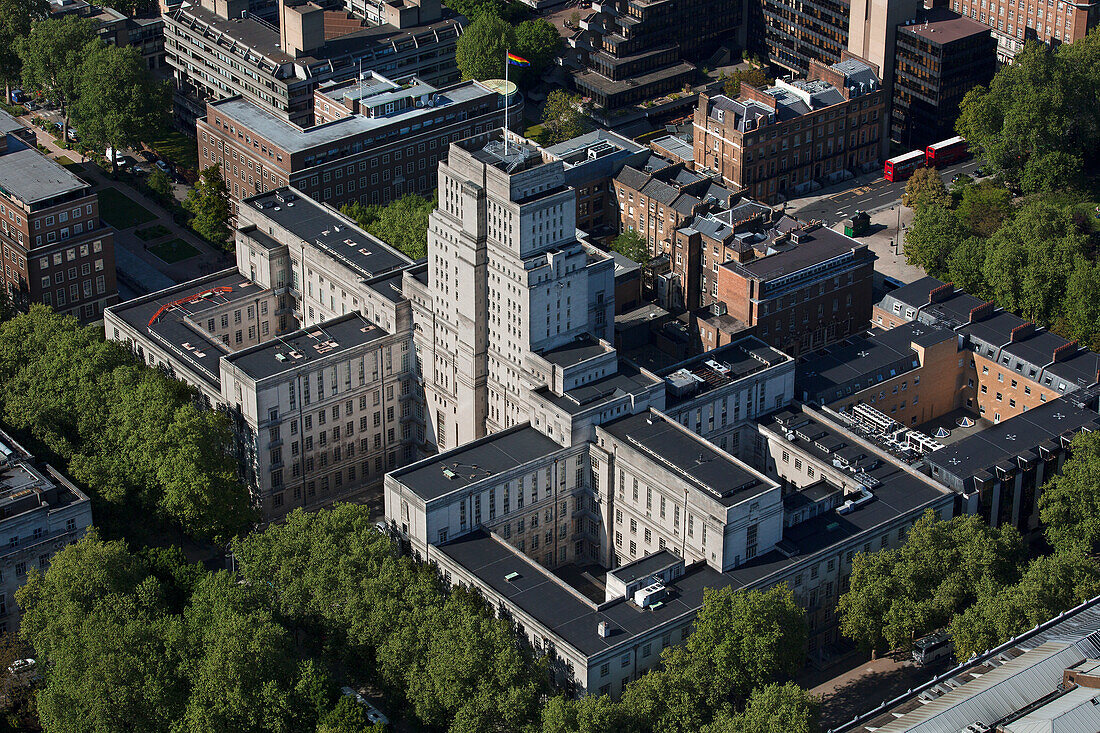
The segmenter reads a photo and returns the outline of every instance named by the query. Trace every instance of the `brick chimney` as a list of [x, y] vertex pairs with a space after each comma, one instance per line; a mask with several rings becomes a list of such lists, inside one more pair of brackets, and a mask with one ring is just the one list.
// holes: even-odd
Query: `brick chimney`
[[994, 306], [992, 302], [988, 302], [970, 309], [968, 323], [976, 323], [987, 317], [992, 313]]
[[942, 302], [954, 294], [954, 287], [953, 283], [949, 282], [941, 285], [933, 289], [929, 292], [929, 296], [928, 305], [932, 304]]
[[1010, 343], [1015, 343], [1023, 340], [1033, 335], [1035, 331], [1035, 327], [1034, 323], [1026, 322], [1012, 329], [1010, 336]]
[[1064, 361], [1075, 355], [1078, 349], [1078, 342], [1075, 340], [1067, 343], [1055, 349], [1052, 356], [1052, 362], [1056, 363]]

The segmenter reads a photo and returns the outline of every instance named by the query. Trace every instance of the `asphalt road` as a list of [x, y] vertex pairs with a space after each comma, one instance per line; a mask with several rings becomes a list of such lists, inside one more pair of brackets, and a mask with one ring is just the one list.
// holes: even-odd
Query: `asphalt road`
[[[803, 220], [818, 219], [831, 226], [860, 210], [871, 213], [893, 206], [899, 201], [904, 191], [906, 182], [890, 182], [880, 178], [871, 183], [836, 193], [804, 206], [795, 212], [796, 218]], [[978, 160], [971, 159], [939, 170], [946, 184], [950, 185], [951, 180], [956, 174], [963, 173], [971, 175], [979, 165]]]

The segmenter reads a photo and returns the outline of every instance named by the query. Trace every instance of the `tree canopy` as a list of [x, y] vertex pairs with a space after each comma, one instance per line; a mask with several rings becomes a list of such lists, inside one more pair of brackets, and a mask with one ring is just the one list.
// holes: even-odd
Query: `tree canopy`
[[1100, 158], [1100, 110], [1095, 91], [1100, 85], [1100, 34], [1094, 30], [1084, 38], [1051, 50], [1044, 44], [1028, 42], [1011, 64], [1000, 68], [988, 87], [976, 86], [963, 99], [956, 127], [989, 168], [1026, 193], [1049, 191], [1080, 185], [1084, 172], [1094, 170]]
[[200, 538], [221, 541], [250, 525], [254, 518], [248, 491], [238, 479], [229, 418], [225, 413], [198, 407], [199, 396], [193, 389], [157, 370], [140, 363], [118, 343], [104, 341], [101, 328], [81, 327], [74, 318], [62, 316], [41, 305], [32, 305], [29, 311], [0, 325], [0, 412], [6, 424], [31, 436], [92, 494], [98, 517], [123, 516], [132, 511], [167, 521]]
[[580, 110], [582, 100], [578, 95], [572, 94], [560, 89], [555, 89], [549, 93], [543, 106], [542, 131], [539, 142], [545, 145], [551, 145], [568, 140], [584, 133], [586, 128], [584, 116]]
[[61, 106], [67, 118], [79, 93], [84, 58], [103, 43], [96, 35], [94, 21], [74, 15], [67, 15], [60, 18], [49, 18], [35, 22], [27, 35], [18, 40], [17, 49], [22, 65], [22, 79], [27, 86], [42, 91], [47, 99]]
[[933, 205], [946, 207], [950, 205], [951, 200], [940, 174], [936, 169], [922, 166], [916, 169], [906, 183], [905, 192], [902, 198], [903, 205], [914, 208]]
[[508, 70], [508, 78], [521, 84], [532, 84], [560, 52], [563, 42], [555, 26], [541, 18], [525, 21], [514, 27], [496, 11], [479, 11], [459, 39], [456, 49], [455, 61], [464, 79], [475, 79], [480, 81], [505, 77], [506, 52], [510, 51], [530, 61], [529, 67], [513, 67]]
[[645, 239], [634, 230], [627, 230], [616, 236], [611, 245], [612, 250], [638, 263], [646, 263], [649, 259], [648, 244]]
[[[101, 148], [111, 147], [117, 150], [133, 147], [165, 127], [169, 108], [170, 91], [168, 83], [155, 81], [146, 69], [136, 47], [120, 47], [99, 43], [88, 47], [81, 62], [75, 97], [71, 107], [71, 116], [76, 123], [84, 140]], [[112, 157], [112, 170], [116, 163]]]
[[182, 206], [192, 215], [191, 225], [201, 236], [212, 242], [227, 246], [230, 232], [228, 224], [230, 209], [229, 190], [218, 166], [212, 165], [201, 171], [198, 181], [188, 191]]
[[274, 616], [269, 590], [239, 584], [227, 572], [211, 573], [186, 563], [181, 553], [160, 554], [154, 559], [134, 553], [121, 541], [104, 542], [93, 529], [81, 541], [57, 553], [44, 574], [33, 568], [16, 598], [24, 612], [20, 633], [35, 649], [41, 664], [50, 669], [37, 696], [40, 718], [46, 730], [77, 733], [94, 730], [191, 731], [311, 731], [336, 700], [334, 686], [323, 669], [298, 657], [292, 633]]
[[472, 79], [482, 81], [488, 79], [504, 78], [507, 51], [512, 50], [518, 51], [513, 27], [494, 13], [482, 13], [465, 28], [457, 43], [455, 55], [455, 62], [461, 73], [463, 79]]
[[1044, 525], [1047, 539], [1056, 550], [1070, 553], [1093, 554], [1100, 548], [1100, 479], [1100, 433], [1080, 432], [1074, 438], [1071, 445], [1071, 455], [1066, 459], [1061, 472], [1045, 482], [1039, 499], [1040, 517]]
[[969, 515], [942, 521], [930, 510], [916, 522], [901, 548], [854, 556], [849, 591], [842, 595], [838, 604], [841, 632], [867, 650], [908, 649], [914, 639], [947, 625], [955, 615], [970, 606], [982, 595], [1018, 581], [1026, 548], [1014, 527], [992, 528], [979, 516]]
[[45, 0], [0, 0], [0, 79], [5, 83], [5, 104], [10, 102], [9, 92], [12, 84], [21, 78], [21, 61], [20, 43], [31, 31], [33, 24], [47, 17], [49, 10], [49, 3]]
[[407, 194], [387, 205], [366, 205], [356, 202], [343, 206], [341, 210], [370, 233], [415, 260], [425, 257], [427, 253], [427, 234], [430, 215], [437, 205], [436, 197], [427, 198], [412, 194]]

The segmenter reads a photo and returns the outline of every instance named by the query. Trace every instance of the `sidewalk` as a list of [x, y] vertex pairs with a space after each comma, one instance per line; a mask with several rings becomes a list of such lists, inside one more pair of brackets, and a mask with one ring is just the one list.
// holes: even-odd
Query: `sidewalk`
[[[84, 172], [79, 175], [98, 191], [107, 188], [113, 188], [154, 215], [155, 219], [116, 232], [115, 243], [116, 249], [124, 249], [129, 256], [116, 257], [116, 270], [135, 289], [152, 292], [163, 288], [165, 280], [154, 274], [159, 273], [173, 282], [182, 282], [232, 266], [233, 258], [230, 253], [218, 251], [186, 228], [176, 223], [170, 212], [129, 184], [121, 180], [112, 180], [108, 174], [80, 153], [60, 147], [49, 134], [32, 124], [28, 116], [19, 119], [21, 123], [35, 131], [38, 142], [46, 148], [54, 159], [63, 158], [84, 165]], [[150, 252], [149, 247], [179, 239], [196, 249], [199, 254], [174, 263], [166, 262]], [[157, 225], [164, 227], [168, 233], [145, 242], [135, 235], [136, 230], [149, 228]], [[139, 260], [145, 267], [127, 266]]]

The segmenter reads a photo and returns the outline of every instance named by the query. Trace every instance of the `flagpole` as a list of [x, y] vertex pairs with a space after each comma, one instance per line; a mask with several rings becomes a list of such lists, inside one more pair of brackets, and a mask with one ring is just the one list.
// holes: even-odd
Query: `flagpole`
[[507, 136], [508, 128], [508, 111], [509, 71], [509, 65], [508, 52], [506, 49], [505, 78], [505, 86], [504, 90], [505, 104], [505, 117], [504, 130], [503, 132], [505, 145], [504, 152], [506, 157], [508, 153], [508, 140]]

